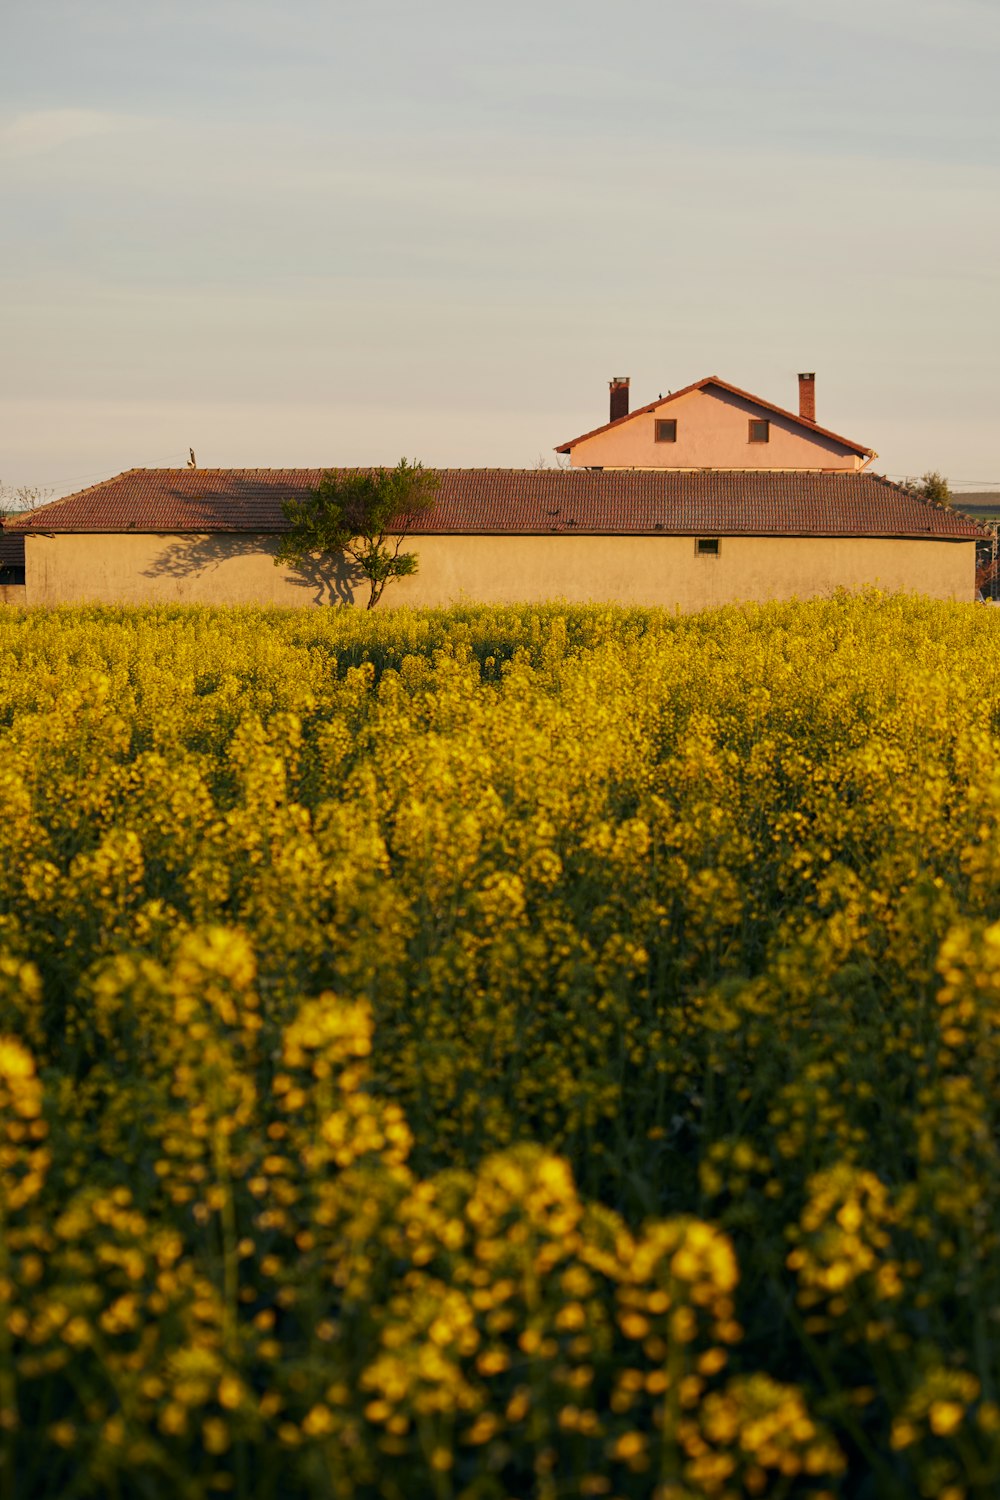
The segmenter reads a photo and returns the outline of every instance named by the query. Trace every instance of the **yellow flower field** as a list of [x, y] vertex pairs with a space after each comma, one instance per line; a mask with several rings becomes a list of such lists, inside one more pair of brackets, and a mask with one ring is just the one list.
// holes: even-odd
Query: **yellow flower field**
[[993, 669], [1000, 624], [988, 610], [873, 595], [698, 615], [560, 607], [415, 613], [83, 609], [0, 613], [0, 1500], [323, 1500], [730, 1499], [737, 1497], [994, 1500], [1000, 1489], [1000, 695]]

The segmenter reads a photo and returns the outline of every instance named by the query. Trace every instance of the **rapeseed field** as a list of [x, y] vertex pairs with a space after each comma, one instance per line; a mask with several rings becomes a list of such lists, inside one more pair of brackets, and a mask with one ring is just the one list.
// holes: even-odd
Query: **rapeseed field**
[[981, 1500], [1000, 1494], [1000, 690], [993, 669], [1000, 627], [989, 611], [874, 595], [674, 617], [654, 612], [561, 608], [388, 613], [85, 609], [0, 613], [0, 1500], [249, 1500], [487, 1500], [904, 1497]]

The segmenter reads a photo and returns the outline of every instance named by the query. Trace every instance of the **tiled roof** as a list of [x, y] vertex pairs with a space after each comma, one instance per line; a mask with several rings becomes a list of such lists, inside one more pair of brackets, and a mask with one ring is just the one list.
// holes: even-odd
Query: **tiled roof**
[[[435, 507], [412, 526], [412, 534], [537, 534], [550, 532], [613, 534], [895, 536], [973, 538], [983, 535], [980, 526], [961, 513], [944, 509], [870, 472], [547, 470], [441, 470]], [[320, 481], [322, 470], [135, 470], [7, 521], [8, 528], [29, 532], [277, 532], [287, 529], [280, 507], [284, 498], [303, 496]]]
[[715, 386], [756, 406], [770, 411], [808, 430], [835, 441], [851, 451], [871, 459], [877, 456], [874, 451], [820, 426], [817, 423], [734, 386], [716, 376], [708, 376], [670, 394], [598, 427], [558, 446], [555, 451], [561, 453], [569, 453], [577, 444], [629, 421], [633, 418], [661, 408], [695, 391], [702, 390], [709, 386]]

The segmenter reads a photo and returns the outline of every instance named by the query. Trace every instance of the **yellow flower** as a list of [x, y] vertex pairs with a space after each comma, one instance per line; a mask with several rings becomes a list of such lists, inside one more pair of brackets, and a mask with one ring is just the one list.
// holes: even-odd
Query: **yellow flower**
[[940, 1400], [932, 1403], [928, 1412], [928, 1418], [931, 1429], [935, 1435], [943, 1437], [951, 1434], [960, 1426], [964, 1418], [964, 1409], [959, 1403], [945, 1400]]
[[615, 1443], [612, 1452], [612, 1457], [625, 1461], [630, 1461], [643, 1454], [647, 1445], [646, 1435], [638, 1431], [631, 1431], [620, 1436]]
[[202, 1425], [202, 1433], [206, 1451], [211, 1454], [218, 1455], [224, 1453], [230, 1446], [230, 1434], [225, 1422], [218, 1418], [207, 1418]]

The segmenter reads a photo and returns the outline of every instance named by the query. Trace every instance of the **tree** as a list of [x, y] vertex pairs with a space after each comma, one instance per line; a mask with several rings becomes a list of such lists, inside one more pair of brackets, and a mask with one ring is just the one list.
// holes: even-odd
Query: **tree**
[[371, 587], [367, 609], [376, 607], [388, 581], [417, 572], [417, 555], [400, 549], [414, 520], [433, 506], [439, 478], [418, 462], [409, 463], [404, 457], [394, 469], [358, 469], [324, 472], [318, 486], [303, 499], [291, 498], [282, 502], [282, 512], [291, 526], [278, 547], [274, 564], [300, 565], [311, 555], [342, 552]]
[[947, 478], [935, 471], [929, 471], [912, 487], [924, 498], [950, 509], [954, 505]]
[[42, 489], [36, 486], [11, 486], [0, 482], [0, 518], [8, 516], [36, 507], [51, 497], [53, 491]]

